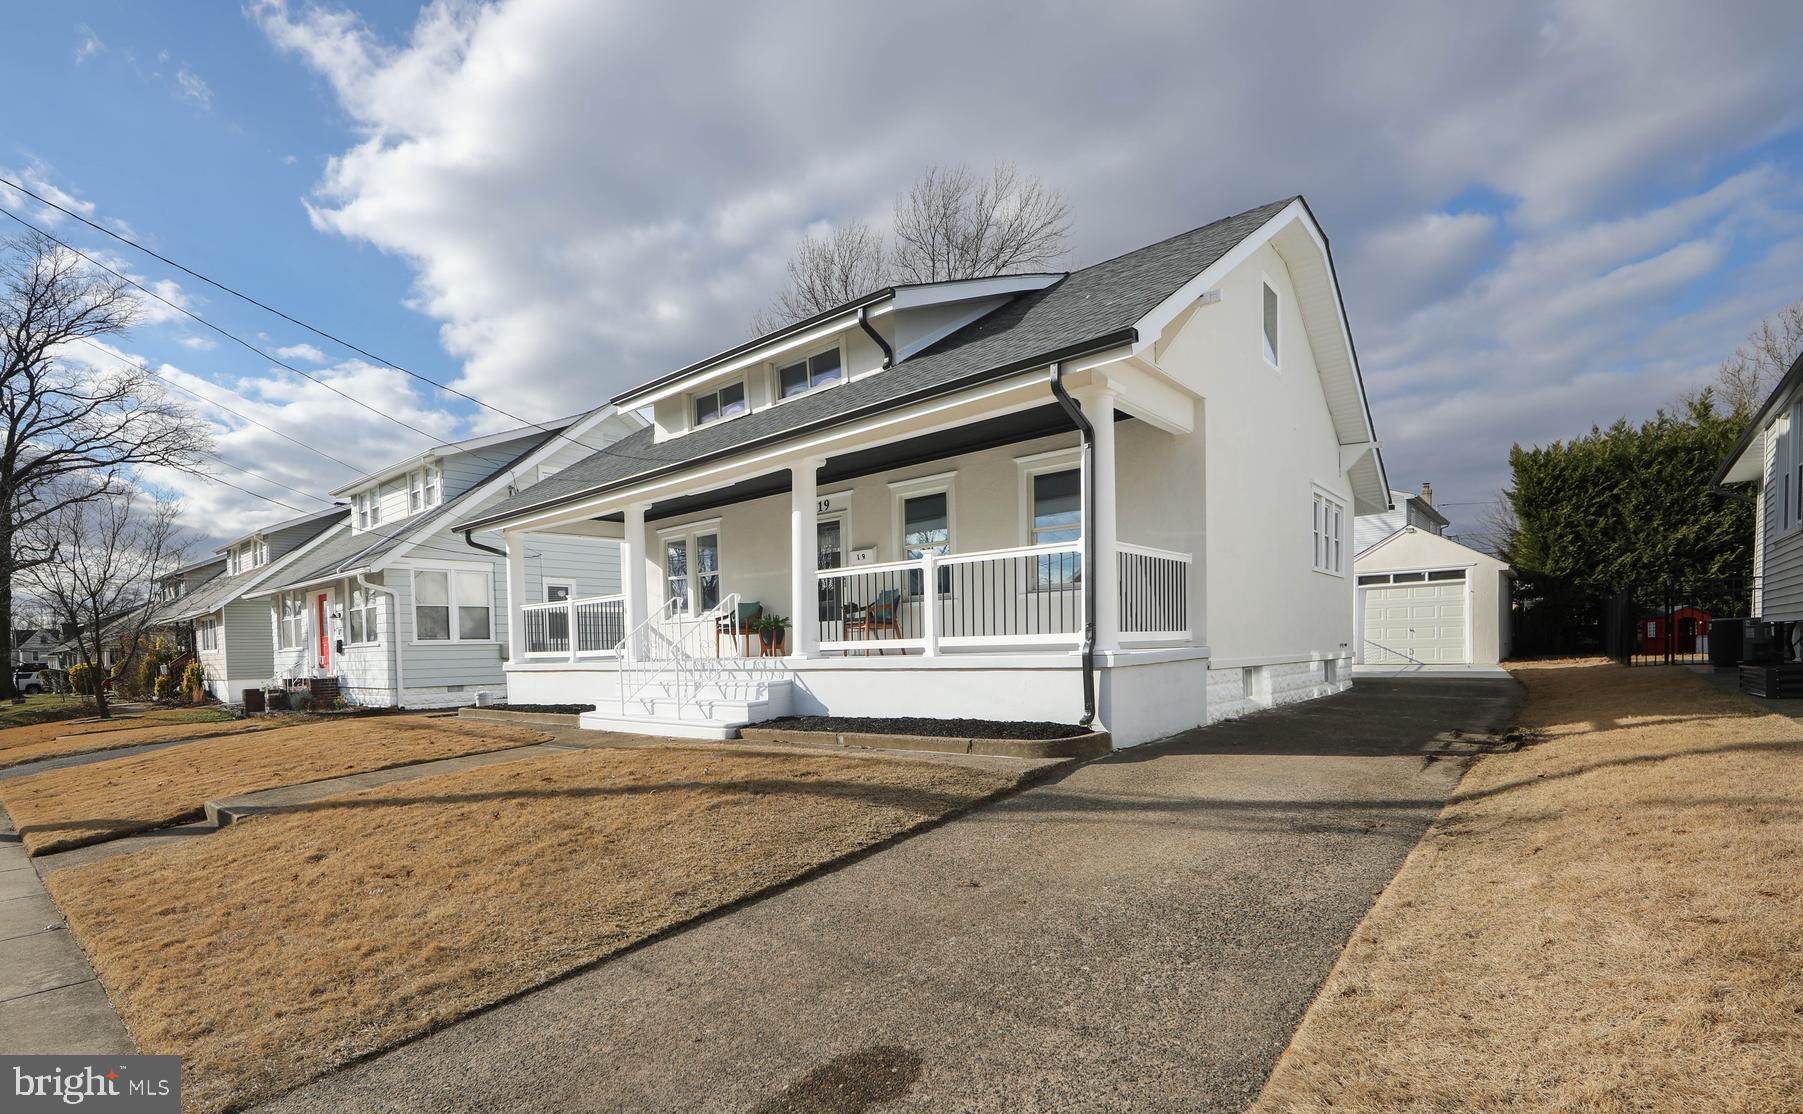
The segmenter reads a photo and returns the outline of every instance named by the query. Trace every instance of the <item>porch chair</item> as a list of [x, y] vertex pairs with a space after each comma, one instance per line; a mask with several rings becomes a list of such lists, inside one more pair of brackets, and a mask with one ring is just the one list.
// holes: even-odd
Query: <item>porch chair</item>
[[[752, 657], [750, 646], [752, 635], [749, 624], [761, 616], [762, 606], [760, 601], [740, 602], [737, 608], [737, 633], [744, 637], [744, 657]], [[716, 658], [720, 651], [720, 639], [723, 634], [730, 636], [734, 633], [733, 623], [727, 616], [721, 616], [717, 623], [716, 630]]]
[[[884, 589], [871, 604], [862, 606], [851, 604], [846, 605], [844, 619], [845, 636], [849, 639], [852, 631], [861, 631], [863, 640], [872, 639], [873, 633], [888, 630], [898, 639], [902, 637], [899, 619], [899, 608], [902, 594], [901, 589]], [[879, 654], [886, 654], [886, 649], [878, 647]]]

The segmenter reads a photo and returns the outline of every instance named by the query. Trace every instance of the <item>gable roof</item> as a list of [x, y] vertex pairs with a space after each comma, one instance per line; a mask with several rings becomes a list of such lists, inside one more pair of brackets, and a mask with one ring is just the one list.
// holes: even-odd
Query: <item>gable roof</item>
[[[337, 523], [348, 516], [348, 508], [339, 505], [332, 510], [329, 521], [325, 515], [306, 516], [321, 520], [319, 530], [285, 554], [262, 566], [230, 575], [219, 575], [207, 580], [186, 594], [168, 603], [156, 617], [157, 622], [175, 622], [195, 618], [220, 609], [263, 581], [302, 557], [323, 540]], [[306, 519], [296, 519], [286, 525], [293, 525]]]
[[[1473, 566], [1487, 564], [1514, 576], [1512, 567], [1498, 558], [1457, 541], [1413, 526], [1400, 527], [1362, 552], [1355, 555], [1354, 571], [1383, 571], [1385, 567], [1378, 557], [1381, 551], [1404, 538], [1429, 548], [1445, 548], [1444, 558], [1436, 558], [1433, 564], [1455, 565], [1461, 563]], [[1411, 562], [1411, 567], [1418, 567], [1419, 563]], [[1358, 568], [1361, 563], [1365, 565], [1365, 569]]]
[[408, 472], [430, 461], [505, 444], [512, 441], [533, 438], [535, 448], [551, 437], [568, 429], [588, 417], [591, 411], [543, 423], [512, 428], [495, 433], [437, 445], [362, 475], [333, 490], [332, 495], [343, 495], [375, 482]]
[[[1300, 198], [1286, 197], [1071, 273], [1049, 287], [1017, 294], [997, 309], [886, 370], [659, 442], [648, 427], [499, 503], [473, 525], [481, 525], [727, 455], [814, 429], [839, 424], [983, 381], [1136, 340], [1134, 324]], [[629, 399], [670, 378], [666, 376], [620, 396]], [[862, 299], [821, 315], [822, 319], [869, 302]]]
[[1803, 352], [1800, 352], [1787, 371], [1751, 418], [1741, 435], [1720, 464], [1712, 480], [1714, 486], [1753, 481], [1761, 478], [1764, 466], [1762, 453], [1752, 451], [1756, 447], [1763, 448], [1762, 434], [1777, 416], [1777, 412], [1803, 381]]
[[[243, 542], [262, 536], [272, 535], [279, 532], [318, 521], [320, 522], [348, 514], [348, 509], [345, 505], [336, 503], [323, 510], [306, 513], [253, 530], [234, 538], [215, 550], [216, 554], [224, 554]], [[208, 563], [206, 558], [186, 567]], [[186, 571], [178, 568], [177, 572]]]

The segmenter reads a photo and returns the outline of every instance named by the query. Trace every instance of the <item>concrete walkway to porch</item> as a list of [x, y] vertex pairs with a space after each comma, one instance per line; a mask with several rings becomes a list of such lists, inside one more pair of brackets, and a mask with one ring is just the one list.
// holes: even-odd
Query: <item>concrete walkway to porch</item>
[[1024, 792], [744, 908], [702, 923], [308, 1086], [265, 1108], [282, 1111], [743, 1110], [1241, 1110], [1260, 1085], [1347, 938], [1455, 786], [1465, 762], [1426, 755], [1445, 731], [1494, 732], [1510, 724], [1520, 689], [1511, 679], [1360, 679], [1348, 693], [1227, 723], [1089, 763]]

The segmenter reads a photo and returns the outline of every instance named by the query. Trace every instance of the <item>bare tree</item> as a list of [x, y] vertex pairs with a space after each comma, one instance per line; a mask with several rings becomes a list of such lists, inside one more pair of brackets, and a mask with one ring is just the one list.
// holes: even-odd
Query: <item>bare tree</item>
[[1062, 193], [1021, 172], [1012, 163], [998, 162], [986, 177], [975, 176], [966, 166], [929, 167], [907, 192], [896, 199], [892, 220], [893, 247], [861, 220], [838, 226], [826, 235], [804, 239], [788, 263], [788, 286], [766, 310], [755, 316], [751, 327], [759, 334], [814, 315], [892, 283], [941, 281], [1016, 273], [1051, 264], [1066, 254], [1070, 227], [1068, 207]]
[[1504, 561], [1510, 561], [1514, 540], [1519, 529], [1519, 523], [1508, 491], [1499, 491], [1495, 500], [1487, 505], [1477, 517], [1477, 521], [1462, 540]]
[[[186, 544], [175, 527], [177, 505], [159, 500], [146, 507], [136, 487], [115, 484], [81, 498], [69, 493], [58, 499], [58, 509], [33, 523], [31, 543], [50, 554], [50, 559], [32, 566], [26, 576], [62, 622], [73, 628], [78, 658], [94, 670], [97, 707], [102, 718], [109, 714], [103, 665], [105, 645], [113, 641], [124, 647], [138, 647], [158, 608], [152, 586], [180, 565]], [[72, 480], [67, 483], [92, 487], [88, 481]]]
[[880, 236], [864, 221], [851, 221], [823, 235], [805, 237], [787, 264], [789, 285], [768, 308], [753, 318], [752, 329], [758, 334], [768, 333], [888, 285], [887, 251]]
[[930, 167], [895, 206], [893, 270], [898, 282], [932, 282], [1006, 274], [1044, 266], [1064, 255], [1070, 229], [1068, 207], [1062, 194], [1034, 178], [1023, 176], [1012, 163], [997, 162], [987, 178], [974, 177], [964, 165], [951, 168]]
[[[127, 365], [99, 372], [67, 360], [71, 343], [118, 335], [137, 322], [141, 307], [127, 282], [97, 270], [49, 238], [33, 233], [0, 242], [0, 660], [11, 660], [13, 581], [51, 559], [51, 551], [33, 541], [46, 535], [34, 528], [84, 500], [104, 499], [122, 489], [128, 469], [148, 464], [189, 469], [211, 445], [203, 424], [170, 399], [146, 369]], [[0, 674], [0, 697], [14, 694], [11, 672]]]
[[1732, 412], [1750, 413], [1757, 408], [1803, 350], [1803, 299], [1782, 309], [1752, 330], [1733, 355], [1718, 368], [1716, 394]]

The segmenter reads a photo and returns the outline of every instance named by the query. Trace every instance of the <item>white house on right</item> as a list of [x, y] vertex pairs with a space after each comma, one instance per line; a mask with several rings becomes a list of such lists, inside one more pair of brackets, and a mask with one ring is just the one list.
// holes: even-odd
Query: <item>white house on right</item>
[[1431, 485], [1424, 484], [1420, 495], [1391, 490], [1391, 509], [1355, 519], [1355, 625], [1361, 634], [1355, 662], [1365, 665], [1405, 667], [1451, 666], [1494, 666], [1508, 656], [1511, 630], [1509, 584], [1514, 571], [1504, 562], [1444, 536], [1449, 520], [1433, 506]]

